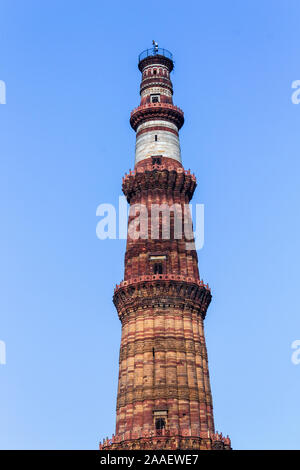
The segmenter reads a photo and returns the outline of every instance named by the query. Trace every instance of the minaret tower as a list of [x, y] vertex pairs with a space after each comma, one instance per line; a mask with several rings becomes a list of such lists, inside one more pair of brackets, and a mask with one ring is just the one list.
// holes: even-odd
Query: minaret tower
[[183, 111], [173, 104], [173, 87], [170, 77], [174, 64], [171, 53], [153, 42], [153, 48], [140, 53], [138, 66], [142, 76], [140, 88], [141, 102], [131, 113], [130, 123], [136, 134], [135, 165], [134, 170], [124, 176], [122, 189], [130, 206], [124, 280], [116, 286], [113, 299], [122, 325], [122, 335], [119, 362], [119, 378], [117, 402], [116, 432], [112, 439], [105, 439], [99, 449], [231, 449], [230, 439], [215, 432], [207, 355], [203, 323], [211, 298], [210, 288], [199, 278], [197, 253], [191, 236], [191, 218], [188, 205], [196, 187], [196, 177], [182, 167], [179, 137], [179, 131], [184, 122]]

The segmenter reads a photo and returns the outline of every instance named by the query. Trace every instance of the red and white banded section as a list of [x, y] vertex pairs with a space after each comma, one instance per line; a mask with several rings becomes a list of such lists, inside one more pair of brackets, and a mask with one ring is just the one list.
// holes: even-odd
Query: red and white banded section
[[141, 98], [140, 105], [132, 111], [130, 121], [132, 127], [136, 132], [135, 165], [143, 161], [152, 157], [162, 157], [172, 159], [181, 165], [181, 154], [179, 138], [179, 130], [183, 124], [184, 120], [184, 116], [182, 110], [172, 104], [173, 87], [170, 75], [174, 65], [172, 60], [166, 56], [158, 54], [152, 55], [148, 55], [139, 62], [139, 69], [142, 75], [140, 90]]
[[150, 120], [152, 121], [147, 121], [138, 126], [136, 134], [135, 165], [140, 162], [140, 161], [155, 155], [171, 158], [181, 163], [181, 152], [177, 126], [169, 121], [161, 120]]

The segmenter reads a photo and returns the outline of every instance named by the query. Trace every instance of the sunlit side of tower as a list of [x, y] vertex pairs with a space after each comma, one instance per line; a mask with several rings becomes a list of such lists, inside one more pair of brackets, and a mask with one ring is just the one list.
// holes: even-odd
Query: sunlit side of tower
[[[196, 177], [182, 167], [179, 137], [179, 131], [184, 122], [183, 111], [173, 104], [173, 88], [170, 76], [174, 66], [172, 54], [154, 43], [152, 48], [140, 53], [138, 66], [142, 76], [140, 88], [141, 103], [131, 114], [130, 123], [136, 134], [135, 169], [124, 176], [122, 189], [130, 206], [124, 280], [116, 286], [113, 299], [122, 325], [122, 333], [119, 362], [119, 377], [117, 403], [116, 432], [111, 439], [105, 438], [99, 449], [231, 449], [230, 439], [215, 432], [209, 374], [203, 322], [211, 299], [210, 289], [199, 277], [197, 253], [191, 239], [191, 217], [188, 206], [196, 187]], [[146, 224], [135, 222], [145, 207], [148, 215]], [[178, 217], [179, 213], [183, 215], [178, 232]], [[190, 230], [186, 230], [187, 219]]]

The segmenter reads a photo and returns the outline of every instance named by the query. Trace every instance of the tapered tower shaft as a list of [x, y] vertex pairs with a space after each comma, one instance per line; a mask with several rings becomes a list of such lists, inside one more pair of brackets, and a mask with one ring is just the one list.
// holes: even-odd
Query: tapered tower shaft
[[135, 170], [124, 176], [122, 189], [130, 205], [124, 279], [116, 288], [113, 299], [122, 324], [117, 405], [116, 433], [111, 440], [105, 441], [100, 448], [131, 449], [178, 449], [182, 448], [209, 449], [217, 445], [223, 448], [230, 448], [230, 441], [215, 433], [212, 400], [203, 323], [211, 298], [210, 288], [199, 279], [197, 254], [192, 237], [192, 225], [189, 204], [196, 187], [196, 177], [182, 167], [179, 137], [179, 131], [184, 121], [183, 111], [173, 104], [173, 87], [170, 77], [174, 64], [170, 53], [154, 44], [154, 48], [143, 52], [139, 58], [139, 66], [142, 76], [140, 90], [141, 98], [140, 105], [131, 112], [130, 124], [136, 133]]

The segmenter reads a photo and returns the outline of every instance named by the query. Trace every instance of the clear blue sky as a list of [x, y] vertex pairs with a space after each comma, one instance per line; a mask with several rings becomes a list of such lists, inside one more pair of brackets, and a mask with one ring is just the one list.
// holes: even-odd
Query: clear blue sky
[[27, 449], [97, 449], [98, 441], [114, 432], [119, 347], [121, 328], [112, 300], [113, 288], [123, 277], [124, 240], [99, 241], [96, 236], [96, 207], [103, 202], [117, 204], [123, 174], [133, 167], [135, 136], [129, 125], [129, 113], [139, 102], [140, 73], [137, 68], [137, 55], [155, 40], [173, 52], [176, 64], [173, 79], [175, 89], [174, 102], [184, 110], [186, 121], [181, 133], [183, 164], [194, 171], [198, 179], [198, 186], [193, 202], [205, 204], [205, 246], [199, 253], [200, 276], [212, 286], [213, 298], [206, 320], [206, 334], [214, 404], [216, 428], [231, 437], [235, 449], [299, 448], [299, 421], [300, 367], [291, 363], [291, 342], [300, 338], [299, 291], [299, 146], [300, 106], [291, 103], [291, 82], [300, 78], [299, 39], [300, 4], [297, 0], [201, 1], [129, 2], [8, 0], [0, 2], [0, 77], [7, 85], [7, 105], [0, 105], [0, 204], [1, 208], [0, 337], [7, 344], [7, 365], [0, 365], [0, 447]]

